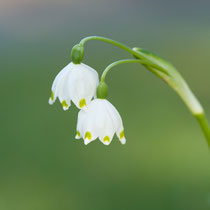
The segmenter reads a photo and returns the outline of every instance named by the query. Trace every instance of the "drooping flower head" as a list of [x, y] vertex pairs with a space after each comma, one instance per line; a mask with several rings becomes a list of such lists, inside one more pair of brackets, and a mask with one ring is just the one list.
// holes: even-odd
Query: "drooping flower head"
[[[104, 81], [106, 73], [105, 71], [104, 77], [102, 74], [101, 82], [99, 83], [98, 73], [93, 69], [85, 64], [81, 63], [84, 55], [84, 48], [81, 43], [76, 45], [72, 48], [71, 55], [72, 62], [68, 64], [65, 68], [61, 70], [54, 80], [52, 85], [51, 96], [49, 100], [50, 105], [54, 103], [57, 97], [58, 97], [62, 105], [64, 110], [67, 110], [71, 104], [71, 101], [73, 101], [77, 107], [81, 109], [79, 112], [78, 117], [76, 137], [78, 139], [82, 137], [86, 145], [97, 138], [105, 145], [109, 145], [111, 142], [115, 133], [118, 137], [121, 143], [124, 144], [127, 142], [124, 136], [124, 130], [122, 120], [117, 110], [106, 98], [108, 94], [108, 87]], [[97, 94], [97, 99], [92, 100], [93, 96], [95, 99]]]
[[121, 143], [124, 144], [126, 143], [126, 140], [124, 136], [124, 130], [122, 120], [120, 116], [120, 115], [116, 109], [108, 100], [104, 99], [98, 99], [95, 99], [88, 105], [87, 110], [80, 110], [79, 115], [78, 113], [77, 129], [76, 138], [78, 139], [82, 137], [83, 138], [86, 145], [97, 138], [99, 138], [101, 142], [105, 145], [109, 145], [111, 142], [115, 133], [116, 133]]
[[51, 96], [48, 103], [52, 104], [54, 103], [57, 97], [58, 97], [62, 105], [64, 110], [66, 110], [70, 107], [71, 103], [71, 99], [73, 101], [76, 106], [80, 109], [84, 108], [88, 104], [89, 104], [91, 100], [96, 94], [96, 90], [99, 82], [98, 73], [92, 68], [82, 63], [78, 64], [75, 64], [71, 62], [66, 67], [61, 70], [55, 78], [51, 89]]

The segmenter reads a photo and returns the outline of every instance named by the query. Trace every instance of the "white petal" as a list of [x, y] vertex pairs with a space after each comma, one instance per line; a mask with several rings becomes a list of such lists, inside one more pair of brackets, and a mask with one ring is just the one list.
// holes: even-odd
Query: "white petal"
[[116, 131], [122, 127], [123, 127], [123, 125], [121, 117], [119, 113], [115, 107], [107, 100], [106, 101], [106, 106], [110, 115], [111, 116], [114, 123], [115, 128], [115, 132]]
[[58, 91], [58, 95], [60, 102], [61, 103], [64, 110], [67, 110], [70, 106], [71, 105], [70, 102], [70, 97], [68, 85], [69, 76], [69, 72], [70, 71], [66, 72], [64, 76], [60, 79], [60, 82]]
[[113, 119], [113, 117], [110, 112], [109, 107], [107, 105], [107, 100], [103, 99], [100, 99], [102, 103], [103, 107], [101, 109], [103, 108], [102, 115], [103, 121], [104, 123], [102, 128], [101, 129], [101, 133], [100, 131], [99, 138], [100, 140], [103, 144], [108, 145], [110, 144], [113, 138], [115, 131], [116, 133], [116, 128], [115, 123]]
[[111, 143], [113, 136], [116, 131], [114, 128], [114, 123], [111, 117], [108, 112], [106, 105], [106, 103], [104, 99], [95, 99], [89, 104], [87, 112], [87, 117], [85, 120], [85, 131], [90, 131], [92, 135], [92, 140], [93, 140], [98, 137], [103, 144], [108, 145]]
[[98, 74], [95, 70], [88, 66], [84, 64], [76, 64], [72, 70], [71, 70], [69, 78], [69, 84], [70, 96], [72, 100], [79, 109], [80, 107], [80, 109], [85, 107], [85, 104], [89, 104], [91, 100], [94, 96], [96, 93], [97, 86], [99, 82]]
[[100, 141], [105, 145], [109, 145], [111, 142], [113, 138], [114, 134], [113, 132], [109, 133], [110, 132], [105, 131], [106, 134], [102, 136], [99, 137]]
[[115, 130], [118, 137], [121, 143], [124, 144], [126, 143], [126, 140], [124, 136], [124, 129], [121, 117], [119, 113], [115, 107], [108, 101], [106, 99], [107, 106], [114, 122], [115, 126]]
[[55, 101], [56, 99], [54, 97], [54, 93], [51, 93], [52, 96], [49, 98], [48, 102], [51, 106]]
[[92, 130], [94, 130], [94, 124], [92, 120], [95, 118], [88, 118], [88, 113], [83, 110], [80, 110], [79, 114], [78, 114], [77, 131], [79, 131], [81, 137], [83, 137], [84, 141], [84, 142], [86, 145], [91, 142], [95, 140], [97, 137], [96, 133]]
[[116, 135], [117, 133], [117, 136], [122, 144], [125, 144], [126, 142], [126, 140], [124, 134], [124, 130], [123, 125], [121, 128], [117, 130]]
[[93, 132], [89, 131], [86, 131], [84, 137], [83, 137], [85, 145], [86, 145], [95, 140], [97, 140], [95, 139], [98, 138], [93, 136]]
[[126, 142], [125, 136], [124, 138], [120, 139], [120, 142], [123, 144], [127, 143]]
[[85, 112], [82, 110], [80, 110], [78, 114], [77, 127], [76, 131], [77, 130], [76, 132], [79, 132], [80, 135], [77, 137], [82, 137], [83, 135], [83, 125], [85, 121], [84, 120], [85, 116]]
[[82, 137], [76, 134], [75, 139], [80, 139]]
[[49, 102], [51, 104], [53, 104], [55, 101], [58, 95], [59, 89], [61, 88], [59, 88], [61, 83], [60, 82], [62, 79], [63, 78], [66, 76], [66, 72], [67, 74], [70, 69], [71, 69], [72, 63], [70, 63], [60, 71], [55, 78], [53, 82], [51, 90], [52, 92], [53, 97], [50, 97]]
[[91, 141], [89, 139], [85, 138], [84, 141], [85, 146], [86, 145], [90, 143]]

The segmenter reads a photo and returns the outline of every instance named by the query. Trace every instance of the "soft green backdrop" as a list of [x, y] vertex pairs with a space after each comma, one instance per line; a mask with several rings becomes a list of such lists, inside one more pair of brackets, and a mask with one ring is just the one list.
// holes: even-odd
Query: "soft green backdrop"
[[[183, 103], [173, 91], [164, 83], [138, 64], [127, 64], [117, 67], [110, 72], [107, 78], [109, 89], [109, 99], [118, 109], [123, 119], [127, 141], [127, 145], [121, 145], [117, 138], [107, 147], [96, 141], [86, 147], [81, 140], [74, 140], [78, 109], [74, 106], [65, 113], [58, 102], [52, 106], [48, 105], [51, 85], [55, 76], [70, 60], [70, 48], [84, 37], [90, 35], [102, 35], [123, 42], [129, 46], [144, 47], [157, 53], [172, 62], [186, 79], [206, 109], [207, 115], [210, 119], [210, 62], [209, 57], [210, 53], [209, 1], [175, 1], [170, 3], [166, 1], [104, 0], [39, 1], [27, 0], [0, 0], [0, 46], [0, 94], [1, 98], [0, 115], [0, 210], [86, 210], [90, 209], [111, 210], [121, 209], [168, 210], [206, 210], [210, 208], [210, 154], [200, 128]], [[104, 68], [114, 60], [132, 57], [118, 48], [96, 41], [92, 41], [86, 44], [84, 62], [97, 70], [101, 74]]]

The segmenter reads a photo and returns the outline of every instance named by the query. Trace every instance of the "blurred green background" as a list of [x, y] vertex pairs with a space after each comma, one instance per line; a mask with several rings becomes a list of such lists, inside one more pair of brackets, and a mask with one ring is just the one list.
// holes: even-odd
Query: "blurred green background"
[[[210, 75], [210, 12], [210, 1], [202, 1], [125, 0], [36, 0], [0, 0], [0, 41], [1, 45], [0, 80], [1, 109], [0, 116], [0, 210], [81, 210], [96, 209], [105, 210], [109, 209], [180, 210], [203, 210], [210, 209], [210, 156], [205, 139], [197, 123], [177, 95], [164, 83], [138, 64], [126, 64], [115, 68], [107, 77], [109, 88], [109, 99], [117, 108], [123, 119], [127, 141], [127, 145], [121, 145], [116, 136], [108, 148], [98, 141], [85, 146], [82, 140], [74, 140], [78, 110], [74, 106], [65, 113], [58, 102], [52, 106], [48, 105], [51, 85], [55, 76], [70, 60], [71, 47], [87, 35], [102, 35], [123, 42], [132, 47], [142, 47], [153, 51], [172, 62], [184, 77], [205, 108], [210, 119], [209, 79]], [[132, 58], [127, 53], [113, 46], [95, 41], [91, 41], [86, 44], [84, 62], [97, 70], [101, 74], [105, 67], [112, 62], [124, 58]]]

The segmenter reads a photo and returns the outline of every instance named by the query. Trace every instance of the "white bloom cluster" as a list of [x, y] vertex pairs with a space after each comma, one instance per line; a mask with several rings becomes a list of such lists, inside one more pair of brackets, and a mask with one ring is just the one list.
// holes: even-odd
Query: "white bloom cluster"
[[118, 137], [121, 143], [124, 144], [127, 142], [124, 136], [124, 130], [122, 120], [119, 113], [116, 109], [108, 100], [104, 99], [96, 99], [96, 93], [99, 82], [98, 74], [95, 70], [88, 66], [84, 64], [75, 64], [71, 62], [65, 68], [61, 70], [55, 78], [51, 90], [51, 96], [49, 100], [50, 105], [54, 103], [57, 97], [58, 97], [65, 111], [70, 107], [72, 101], [80, 109], [78, 116], [76, 136], [75, 139], [83, 138], [86, 145], [91, 142], [98, 138], [105, 145], [109, 145], [111, 142], [115, 133]]

